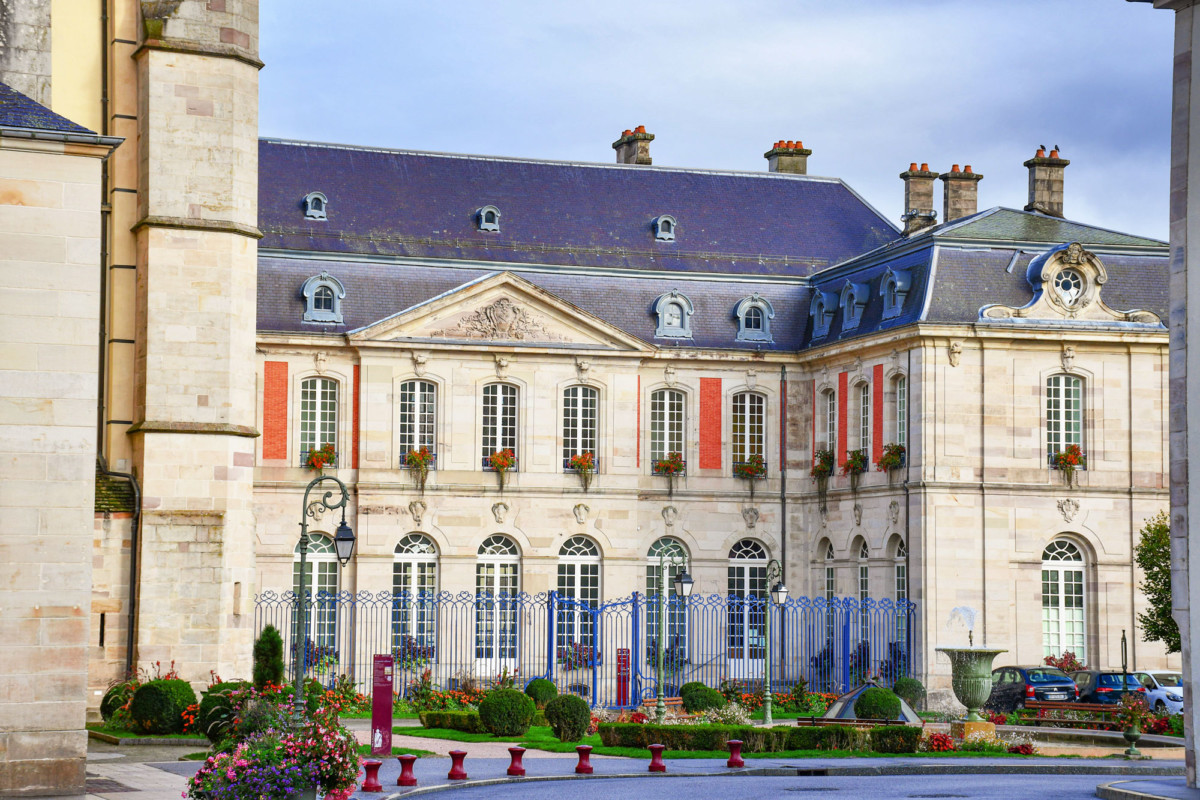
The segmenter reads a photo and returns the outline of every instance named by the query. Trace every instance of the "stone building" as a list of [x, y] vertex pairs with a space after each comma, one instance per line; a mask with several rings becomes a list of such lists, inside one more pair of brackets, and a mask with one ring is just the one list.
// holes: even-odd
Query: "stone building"
[[[949, 671], [933, 648], [965, 641], [961, 608], [977, 611], [973, 635], [1023, 664], [1067, 648], [1108, 667], [1125, 628], [1137, 667], [1175, 663], [1136, 635], [1141, 596], [1130, 552], [1144, 520], [1167, 506], [1167, 257], [1165, 244], [1065, 219], [1065, 158], [1040, 151], [1029, 160], [1030, 195], [1021, 209], [976, 210], [979, 175], [966, 166], [941, 174], [915, 162], [901, 174], [907, 214], [897, 227], [840, 180], [808, 175], [809, 148], [778, 141], [760, 174], [653, 166], [651, 133], [631, 128], [613, 143], [617, 164], [565, 163], [258, 139], [257, 123], [258, 15], [254, 0], [107, 1], [103, 16], [73, 13], [62, 0], [22, 0], [0, 15], [5, 32], [36, 31], [0, 56], [0, 80], [40, 102], [43, 136], [0, 115], [0, 233], [18, 244], [4, 258], [53, 263], [60, 233], [68, 269], [6, 270], [8, 289], [56, 294], [60, 319], [79, 313], [82, 329], [6, 320], [6, 342], [18, 358], [8, 394], [8, 468], [25, 476], [44, 442], [73, 436], [72, 454], [29, 494], [5, 487], [6, 549], [38, 535], [19, 580], [42, 575], [38, 588], [7, 584], [31, 627], [51, 595], [68, 619], [61, 721], [32, 704], [1, 704], [0, 794], [76, 786], [82, 775], [82, 715], [112, 679], [155, 661], [173, 661], [187, 679], [246, 674], [263, 595], [292, 588], [309, 454], [330, 444], [336, 463], [325, 471], [350, 486], [347, 520], [359, 536], [356, 556], [341, 570], [327, 548], [337, 515], [312, 519], [314, 587], [347, 591], [552, 592], [598, 602], [654, 592], [660, 551], [683, 554], [702, 594], [762, 595], [768, 559], [780, 559], [792, 595], [914, 602], [915, 617], [885, 637], [903, 641], [909, 668], [945, 698]], [[715, 671], [761, 675], [759, 621], [749, 612], [717, 618]], [[58, 185], [70, 204], [34, 217], [23, 180]], [[37, 739], [46, 724], [77, 732], [61, 764], [50, 764]], [[28, 666], [49, 645], [40, 641], [0, 676], [12, 696], [31, 682]], [[79, 509], [94, 503], [91, 554], [50, 541], [86, 536]], [[71, 612], [91, 575], [91, 626], [71, 625]], [[422, 488], [406, 456], [423, 445], [434, 455]], [[1053, 458], [1075, 444], [1087, 465], [1068, 476]], [[37, 378], [58, 365], [98, 394]], [[24, 506], [36, 495], [39, 507], [70, 509], [49, 528]], [[315, 614], [311, 635], [337, 635], [344, 618]], [[570, 458], [592, 452], [597, 470], [586, 488]], [[504, 626], [475, 620], [464, 638], [503, 637]], [[515, 468], [497, 476], [490, 456], [508, 449]], [[833, 475], [817, 482], [809, 474], [828, 452]], [[900, 444], [906, 449], [897, 469], [875, 469]], [[15, 255], [46, 244], [44, 260]], [[93, 363], [75, 352], [98, 340]], [[942, 182], [942, 224], [933, 203]]]

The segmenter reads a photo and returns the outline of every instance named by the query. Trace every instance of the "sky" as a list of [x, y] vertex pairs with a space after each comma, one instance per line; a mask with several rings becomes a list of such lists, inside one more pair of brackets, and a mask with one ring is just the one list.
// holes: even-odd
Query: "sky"
[[594, 3], [572, 0], [261, 0], [260, 135], [403, 149], [610, 163], [620, 131], [642, 125], [657, 137], [650, 148], [655, 166], [765, 171], [764, 153], [778, 140], [800, 140], [810, 149], [809, 174], [841, 178], [894, 223], [903, 212], [903, 185], [897, 175], [915, 160], [940, 173], [967, 164], [986, 177], [979, 183], [979, 207], [1022, 208], [1027, 201], [1027, 170], [1021, 165], [1040, 146], [1055, 147], [1071, 162], [1065, 177], [1065, 214], [1068, 219], [1166, 240], [1173, 14], [1141, 3], [1107, 0], [704, 0]]

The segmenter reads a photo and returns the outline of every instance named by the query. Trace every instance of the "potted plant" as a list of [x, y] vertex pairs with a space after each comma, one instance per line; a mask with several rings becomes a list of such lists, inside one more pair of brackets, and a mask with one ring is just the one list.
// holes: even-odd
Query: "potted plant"
[[1141, 754], [1136, 745], [1141, 735], [1141, 725], [1150, 715], [1149, 709], [1144, 700], [1135, 694], [1126, 692], [1122, 697], [1119, 705], [1113, 714], [1113, 718], [1123, 731], [1123, 737], [1129, 745], [1124, 754], [1128, 757], [1139, 757]]
[[498, 477], [500, 490], [503, 491], [505, 483], [505, 474], [516, 466], [516, 458], [512, 449], [507, 448], [492, 453], [487, 459], [490, 469], [496, 473]]
[[852, 492], [857, 492], [859, 477], [869, 469], [869, 460], [865, 449], [859, 449], [857, 450], [848, 450], [846, 460], [842, 467], [842, 474], [850, 477], [850, 485]]
[[1086, 456], [1078, 444], [1069, 444], [1062, 450], [1052, 456], [1051, 461], [1052, 468], [1061, 471], [1067, 486], [1072, 486], [1075, 470], [1086, 469]]
[[834, 466], [834, 454], [832, 449], [817, 449], [814, 453], [813, 465], [810, 474], [812, 479], [816, 482], [820, 509], [823, 514], [826, 510], [826, 495], [829, 476], [832, 474]]
[[893, 475], [905, 466], [906, 460], [906, 446], [896, 443], [888, 443], [883, 446], [883, 452], [876, 465], [877, 471], [884, 471], [888, 473], [889, 481], [892, 479]]
[[672, 496], [674, 479], [685, 472], [686, 464], [680, 452], [669, 452], [665, 458], [654, 460], [652, 464], [653, 474], [666, 476], [668, 480], [668, 495]]
[[755, 481], [763, 479], [766, 474], [766, 465], [763, 456], [759, 454], [753, 454], [748, 457], [747, 461], [735, 463], [733, 469], [735, 476], [747, 480], [752, 498], [754, 493]]
[[569, 468], [575, 471], [579, 476], [583, 491], [587, 492], [596, 468], [596, 463], [593, 453], [589, 452], [585, 452], [571, 456], [568, 462]]
[[412, 472], [420, 493], [424, 493], [428, 472], [433, 467], [435, 459], [435, 453], [423, 445], [407, 452], [404, 457], [405, 466]]
[[320, 471], [336, 462], [336, 454], [332, 443], [326, 443], [321, 448], [314, 450], [309, 453], [305, 462], [306, 467]]

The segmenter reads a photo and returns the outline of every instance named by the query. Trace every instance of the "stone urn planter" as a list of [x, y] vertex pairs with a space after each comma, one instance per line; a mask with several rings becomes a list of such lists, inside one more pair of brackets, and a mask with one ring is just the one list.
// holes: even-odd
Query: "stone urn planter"
[[994, 733], [995, 727], [980, 716], [979, 711], [990, 695], [992, 687], [991, 669], [994, 657], [1008, 650], [977, 647], [961, 648], [937, 648], [938, 652], [945, 653], [951, 661], [952, 673], [952, 688], [956, 698], [968, 709], [965, 719], [951, 723], [951, 734], [956, 738], [962, 738], [971, 733], [978, 731]]

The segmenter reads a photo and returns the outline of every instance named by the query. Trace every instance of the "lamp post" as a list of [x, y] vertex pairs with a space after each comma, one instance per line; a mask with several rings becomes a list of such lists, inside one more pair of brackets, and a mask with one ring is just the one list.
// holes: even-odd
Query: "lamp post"
[[772, 714], [771, 651], [770, 625], [771, 603], [782, 607], [788, 596], [788, 590], [782, 581], [782, 567], [778, 559], [771, 559], [767, 565], [766, 573], [767, 583], [775, 582], [771, 587], [769, 601], [765, 604], [764, 615], [764, 636], [765, 642], [764, 665], [764, 722], [767, 727], [773, 723]]
[[671, 555], [665, 548], [659, 552], [659, 624], [660, 632], [657, 650], [657, 684], [656, 723], [663, 724], [665, 717], [665, 703], [663, 691], [664, 679], [664, 655], [667, 631], [665, 593], [666, 595], [666, 568], [668, 564], [683, 568], [676, 575], [673, 582], [677, 596], [681, 596], [685, 602], [692, 592], [694, 582], [686, 570], [686, 557], [682, 555]]
[[[293, 710], [294, 724], [299, 725], [305, 716], [304, 675], [307, 657], [306, 557], [308, 546], [308, 517], [315, 517], [319, 507], [329, 510], [342, 509], [342, 516], [333, 541], [339, 566], [344, 567], [352, 555], [355, 544], [355, 535], [345, 519], [345, 511], [348, 501], [348, 492], [344, 483], [334, 476], [321, 475], [312, 480], [306, 488], [303, 499], [301, 524], [299, 575], [297, 598], [297, 630], [296, 641], [299, 645], [299, 658], [295, 662], [295, 684]], [[341, 497], [338, 502], [331, 502], [333, 489], [326, 491], [309, 506], [309, 495], [317, 485], [330, 480], [340, 489]]]

